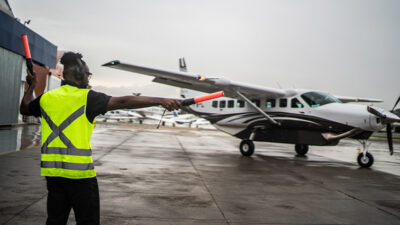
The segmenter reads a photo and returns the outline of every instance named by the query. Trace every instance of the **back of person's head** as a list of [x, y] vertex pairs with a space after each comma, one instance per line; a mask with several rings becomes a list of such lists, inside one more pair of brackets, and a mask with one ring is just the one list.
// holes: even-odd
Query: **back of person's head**
[[64, 69], [63, 74], [64, 78], [68, 79], [75, 75], [76, 78], [77, 74], [75, 73], [80, 73], [78, 72], [84, 73], [84, 67], [86, 64], [87, 63], [83, 60], [82, 59], [82, 54], [78, 53], [70, 52], [66, 52], [61, 58], [60, 63], [64, 65]]

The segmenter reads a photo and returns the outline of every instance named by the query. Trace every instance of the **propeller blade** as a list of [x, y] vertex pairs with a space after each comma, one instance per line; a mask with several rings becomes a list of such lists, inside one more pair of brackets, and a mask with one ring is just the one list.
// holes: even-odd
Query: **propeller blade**
[[387, 138], [389, 146], [390, 155], [393, 155], [393, 148], [392, 133], [392, 127], [390, 123], [386, 125]]
[[383, 114], [374, 108], [370, 106], [367, 107], [368, 112], [369, 112], [381, 118], [386, 118], [386, 115]]
[[396, 102], [392, 110], [390, 111], [393, 112], [395, 108], [400, 101], [400, 95]]

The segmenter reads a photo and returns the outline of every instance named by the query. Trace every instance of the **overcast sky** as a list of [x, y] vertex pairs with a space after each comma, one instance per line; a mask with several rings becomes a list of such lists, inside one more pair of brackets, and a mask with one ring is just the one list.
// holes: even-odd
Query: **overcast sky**
[[112, 95], [122, 95], [140, 91], [143, 95], [178, 97], [179, 89], [172, 87], [151, 83], [152, 77], [101, 67], [101, 64], [116, 59], [130, 63], [178, 71], [178, 57], [185, 57], [190, 72], [211, 77], [220, 77], [252, 84], [264, 85], [270, 87], [317, 89], [336, 95], [384, 99], [385, 103], [379, 105], [387, 109], [392, 107], [400, 92], [400, 1], [396, 0], [331, 0], [277, 0], [273, 1], [240, 0], [142, 0], [112, 1], [98, 0], [84, 1], [72, 0], [66, 1], [44, 0], [8, 0], [15, 16], [23, 21], [31, 19], [29, 27], [56, 45], [59, 50], [80, 51], [94, 74], [91, 82], [95, 90], [102, 91]]

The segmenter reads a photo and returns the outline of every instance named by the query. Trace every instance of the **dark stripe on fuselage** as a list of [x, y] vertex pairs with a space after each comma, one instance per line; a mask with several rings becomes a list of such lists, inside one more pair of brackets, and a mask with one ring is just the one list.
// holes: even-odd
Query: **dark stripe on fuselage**
[[[280, 122], [282, 127], [287, 128], [292, 128], [310, 130], [317, 130], [320, 132], [327, 132], [340, 133], [348, 131], [354, 128], [354, 127], [344, 124], [314, 116], [308, 115], [299, 114], [283, 112], [267, 112], [272, 118], [281, 117], [283, 118], [275, 119]], [[254, 112], [223, 114], [202, 113], [191, 109], [187, 110], [185, 106], [185, 111], [192, 113], [210, 121], [213, 124], [217, 123], [227, 118], [232, 117], [236, 117], [226, 121], [227, 123], [237, 121], [237, 120], [249, 117], [250, 118], [242, 123], [244, 127], [246, 126], [263, 125], [267, 127], [271, 127], [271, 123], [266, 119], [262, 119], [264, 116], [256, 116], [260, 113]], [[253, 121], [258, 119], [260, 120], [255, 122], [257, 124], [245, 124]], [[290, 118], [285, 120], [285, 117]]]

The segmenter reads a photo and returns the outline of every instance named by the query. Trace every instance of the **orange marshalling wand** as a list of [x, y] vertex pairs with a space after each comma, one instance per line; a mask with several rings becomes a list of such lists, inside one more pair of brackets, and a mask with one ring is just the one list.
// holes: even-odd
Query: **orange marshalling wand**
[[186, 99], [182, 101], [182, 106], [186, 106], [201, 102], [210, 100], [221, 97], [225, 96], [223, 91], [220, 91], [218, 92], [207, 95], [194, 98]]
[[[22, 34], [22, 39], [25, 52], [26, 60], [26, 64], [28, 69], [31, 74], [33, 74], [33, 65], [31, 57], [29, 45], [28, 38], [26, 34]], [[30, 82], [27, 83], [30, 85]]]

